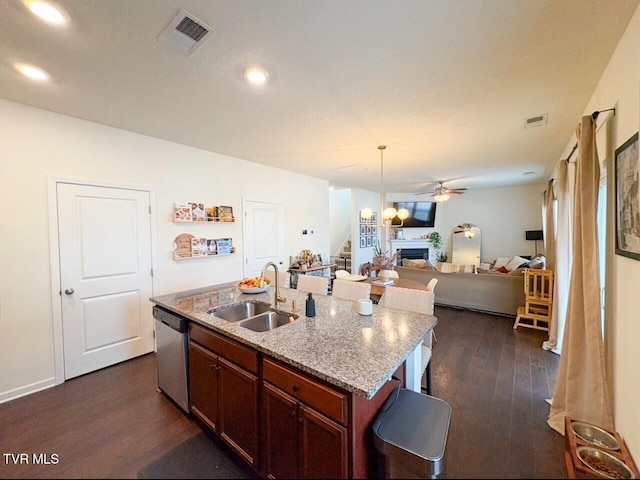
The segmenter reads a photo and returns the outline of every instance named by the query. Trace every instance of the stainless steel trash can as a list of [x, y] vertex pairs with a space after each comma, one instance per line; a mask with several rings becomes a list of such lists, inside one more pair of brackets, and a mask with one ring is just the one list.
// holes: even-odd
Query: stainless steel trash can
[[444, 469], [443, 459], [451, 415], [451, 406], [443, 400], [406, 389], [399, 389], [397, 396], [392, 394], [373, 425], [375, 446], [384, 458], [384, 478], [436, 478], [442, 474]]

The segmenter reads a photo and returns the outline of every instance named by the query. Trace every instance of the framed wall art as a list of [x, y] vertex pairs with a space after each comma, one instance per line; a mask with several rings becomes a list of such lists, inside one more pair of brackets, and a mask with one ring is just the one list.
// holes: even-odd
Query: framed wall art
[[615, 198], [616, 220], [616, 243], [615, 254], [640, 260], [640, 169], [638, 151], [638, 132], [615, 151]]

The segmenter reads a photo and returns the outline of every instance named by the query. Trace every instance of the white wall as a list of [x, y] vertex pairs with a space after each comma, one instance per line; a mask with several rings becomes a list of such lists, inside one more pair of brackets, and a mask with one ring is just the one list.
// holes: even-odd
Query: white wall
[[373, 257], [373, 247], [368, 247], [361, 248], [359, 231], [360, 221], [360, 211], [368, 207], [378, 214], [378, 223], [380, 220], [380, 194], [363, 189], [353, 188], [351, 191], [351, 225], [353, 226], [351, 238], [352, 244], [352, 274], [359, 274], [361, 266], [366, 263], [371, 262]]
[[346, 238], [351, 236], [351, 189], [338, 189], [330, 192], [330, 212], [329, 214], [331, 227], [330, 238], [330, 247], [331, 255], [337, 255], [339, 252]]
[[[596, 110], [616, 107], [616, 115], [611, 119], [608, 176], [608, 217], [607, 279], [606, 284], [607, 296], [606, 339], [607, 355], [613, 388], [615, 426], [624, 438], [637, 463], [640, 458], [640, 416], [637, 409], [640, 404], [640, 370], [637, 366], [638, 360], [638, 340], [640, 336], [640, 296], [637, 289], [640, 284], [640, 262], [624, 257], [615, 255], [615, 244], [614, 225], [615, 219], [613, 151], [638, 131], [640, 123], [640, 6], [632, 18], [584, 112], [589, 115]], [[567, 152], [575, 142], [575, 136], [568, 141]]]
[[[5, 213], [0, 218], [0, 402], [51, 385], [54, 378], [54, 364], [47, 187], [49, 176], [109, 183], [150, 187], [155, 196], [157, 244], [154, 295], [241, 279], [243, 270], [241, 209], [243, 199], [283, 203], [285, 212], [285, 253], [291, 256], [306, 248], [327, 256], [329, 252], [329, 182], [61, 115], [0, 99], [0, 204], [5, 205]], [[234, 256], [178, 262], [171, 260], [173, 238], [183, 232], [212, 237], [233, 237], [237, 252]], [[231, 205], [239, 220], [236, 224], [183, 225], [170, 222], [174, 202], [197, 201], [212, 205]], [[301, 235], [302, 228], [314, 231], [312, 235]]]
[[[435, 228], [404, 228], [404, 239], [418, 238], [437, 230], [443, 238], [443, 251], [448, 253], [448, 262], [451, 260], [453, 230], [461, 223], [472, 223], [478, 226], [482, 233], [481, 262], [493, 262], [498, 256], [533, 255], [535, 251], [535, 242], [525, 240], [525, 230], [542, 230], [541, 198], [544, 185], [527, 185], [515, 187], [477, 190], [470, 190], [462, 195], [452, 196], [447, 202], [439, 203], [436, 210]], [[420, 201], [412, 194], [389, 193], [386, 202], [411, 201]], [[538, 253], [544, 252], [542, 242], [538, 242]]]

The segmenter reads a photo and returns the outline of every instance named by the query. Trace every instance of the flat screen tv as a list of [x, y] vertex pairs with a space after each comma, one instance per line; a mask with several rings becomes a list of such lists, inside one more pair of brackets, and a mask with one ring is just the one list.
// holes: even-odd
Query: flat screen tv
[[[434, 227], [437, 202], [394, 202], [393, 205], [398, 210], [405, 207], [409, 212], [409, 217], [404, 220], [403, 227]], [[399, 226], [401, 225], [401, 221], [397, 216], [392, 221], [392, 225]]]

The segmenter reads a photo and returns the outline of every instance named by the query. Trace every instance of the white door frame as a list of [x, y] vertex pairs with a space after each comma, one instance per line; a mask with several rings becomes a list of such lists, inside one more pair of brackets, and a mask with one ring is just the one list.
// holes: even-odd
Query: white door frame
[[[247, 207], [246, 206], [248, 202], [261, 203], [273, 205], [280, 207], [282, 210], [282, 218], [277, 219], [283, 231], [283, 240], [282, 245], [278, 245], [278, 255], [282, 257], [278, 260], [283, 262], [283, 265], [287, 265], [285, 256], [286, 249], [285, 245], [286, 241], [286, 234], [284, 233], [285, 223], [284, 219], [285, 211], [285, 205], [281, 202], [275, 202], [271, 200], [263, 200], [252, 198], [248, 198], [242, 197], [242, 223], [243, 227], [242, 234], [243, 256], [242, 264], [243, 272], [243, 276], [248, 276], [246, 270], [247, 247], [246, 216]], [[288, 265], [285, 270], [286, 271], [288, 269]]]
[[[62, 183], [90, 186], [136, 190], [148, 192], [151, 208], [151, 260], [153, 271], [157, 273], [157, 238], [156, 205], [155, 191], [150, 187], [146, 186], [115, 183], [81, 179], [76, 179], [63, 177], [47, 176], [48, 190], [49, 239], [51, 286], [52, 321], [54, 360], [55, 384], [58, 385], [65, 382], [64, 367], [63, 327], [59, 245], [58, 215], [57, 184]], [[155, 273], [152, 277], [152, 291], [156, 291], [156, 278]]]

